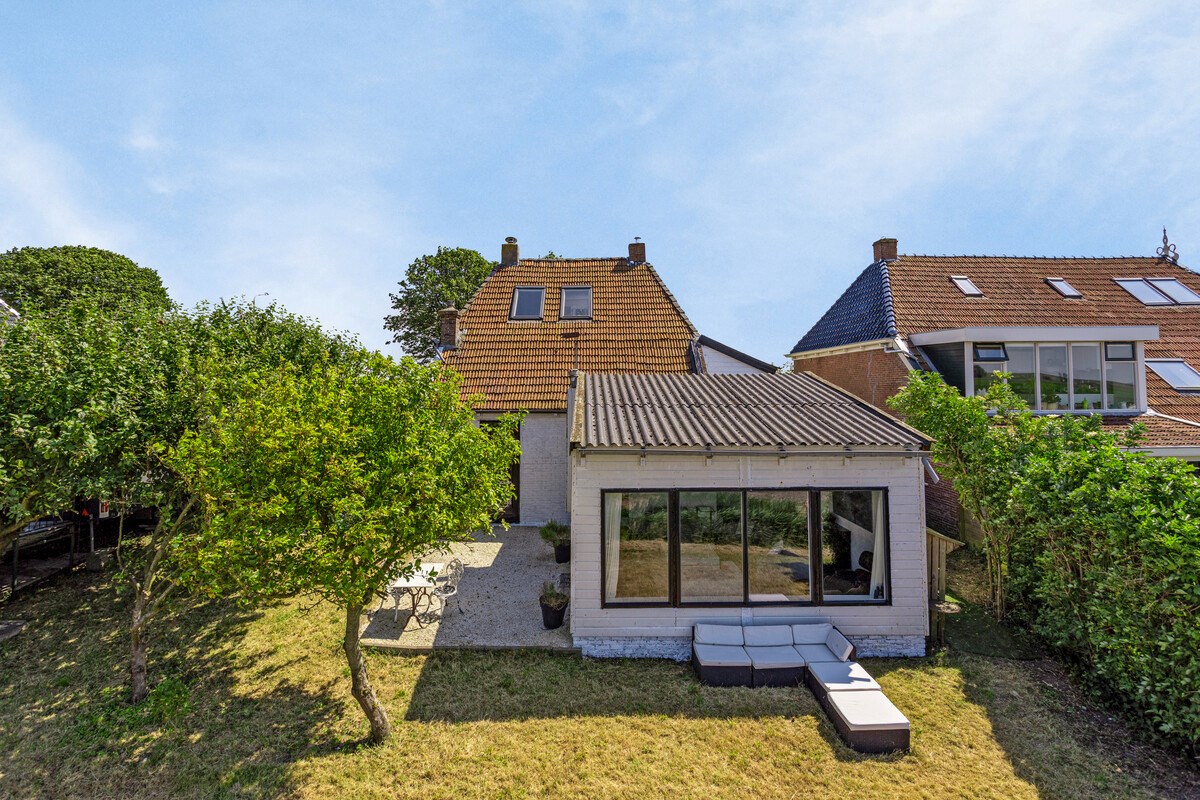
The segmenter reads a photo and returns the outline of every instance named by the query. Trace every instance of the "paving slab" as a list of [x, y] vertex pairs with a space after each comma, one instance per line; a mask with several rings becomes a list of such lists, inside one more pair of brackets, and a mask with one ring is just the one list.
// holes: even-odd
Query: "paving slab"
[[555, 564], [552, 548], [541, 539], [536, 527], [512, 526], [506, 532], [497, 526], [492, 533], [477, 533], [472, 541], [452, 544], [447, 550], [423, 558], [424, 562], [447, 562], [455, 556], [464, 562], [464, 573], [457, 596], [450, 598], [439, 621], [420, 627], [403, 606], [397, 622], [390, 597], [379, 610], [368, 613], [362, 644], [378, 649], [400, 652], [426, 652], [436, 649], [520, 649], [529, 648], [574, 650], [573, 642], [569, 632], [570, 610], [562, 628], [547, 630], [543, 627], [538, 599], [543, 581], [552, 581], [562, 586], [564, 573], [569, 586], [569, 564]]

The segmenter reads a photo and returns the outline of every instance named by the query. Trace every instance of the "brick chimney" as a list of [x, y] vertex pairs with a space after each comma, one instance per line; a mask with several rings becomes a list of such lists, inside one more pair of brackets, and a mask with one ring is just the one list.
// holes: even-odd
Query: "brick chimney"
[[881, 238], [873, 243], [874, 257], [874, 262], [877, 263], [884, 261], [892, 261], [897, 259], [898, 240], [894, 238]]
[[459, 317], [459, 310], [452, 306], [443, 309], [438, 312], [438, 317], [440, 325], [440, 331], [439, 348], [444, 349], [453, 349], [457, 347], [459, 331], [458, 327]]
[[629, 243], [628, 250], [629, 254], [628, 259], [631, 263], [646, 263], [646, 244], [640, 240], [640, 237], [634, 237], [634, 242]]
[[500, 267], [516, 265], [519, 259], [519, 249], [516, 237], [508, 236], [502, 246], [501, 253]]

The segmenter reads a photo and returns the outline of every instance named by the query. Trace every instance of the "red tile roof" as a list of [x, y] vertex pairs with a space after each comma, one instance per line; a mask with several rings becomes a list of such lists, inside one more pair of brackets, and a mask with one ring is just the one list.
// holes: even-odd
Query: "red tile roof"
[[[1067, 326], [1158, 325], [1160, 339], [1145, 342], [1146, 358], [1181, 358], [1200, 370], [1200, 305], [1146, 306], [1113, 281], [1120, 278], [1173, 278], [1200, 294], [1200, 274], [1158, 258], [1134, 257], [1102, 258], [1064, 258], [903, 255], [887, 264], [896, 328], [901, 335], [974, 326]], [[1200, 422], [1200, 395], [1179, 393], [1150, 370], [1146, 373], [1148, 407], [1162, 414]], [[1160, 446], [1200, 446], [1200, 429], [1159, 419], [1150, 421], [1147, 444], [1154, 440]], [[1066, 299], [1044, 281], [1048, 277], [1064, 278], [1084, 296], [1080, 299]], [[982, 297], [967, 297], [949, 280], [951, 275], [966, 275], [984, 293]]]
[[[578, 343], [578, 367], [581, 371], [617, 373], [695, 372], [692, 351], [697, 332], [650, 263], [631, 264], [625, 257], [600, 259], [524, 259], [513, 265], [499, 267], [488, 277], [459, 318], [461, 336], [458, 348], [447, 352], [442, 357], [464, 377], [464, 393], [485, 395], [479, 410], [565, 411], [569, 372]], [[559, 320], [560, 289], [565, 286], [592, 286], [593, 313], [592, 320]], [[509, 320], [509, 315], [516, 286], [545, 286], [543, 320]], [[577, 339], [563, 339], [563, 333], [579, 332]]]

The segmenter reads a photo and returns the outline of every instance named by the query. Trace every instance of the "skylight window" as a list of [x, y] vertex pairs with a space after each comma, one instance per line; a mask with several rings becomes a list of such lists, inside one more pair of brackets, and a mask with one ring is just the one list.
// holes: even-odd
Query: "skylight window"
[[1115, 279], [1116, 283], [1147, 306], [1165, 305], [1173, 305], [1175, 301], [1143, 279]]
[[592, 315], [592, 287], [584, 287], [564, 287], [561, 291], [560, 319], [590, 319]]
[[963, 294], [967, 296], [982, 297], [983, 294], [968, 276], [950, 276], [950, 279]]
[[1046, 282], [1064, 297], [1068, 298], [1077, 299], [1082, 298], [1082, 294], [1072, 286], [1065, 279], [1058, 277], [1046, 277]]
[[1147, 281], [1153, 288], [1166, 295], [1178, 304], [1200, 304], [1200, 295], [1191, 289], [1175, 279], [1148, 279]]
[[544, 287], [517, 287], [514, 291], [512, 306], [510, 312], [510, 319], [541, 320], [543, 313]]
[[1183, 391], [1200, 391], [1200, 372], [1182, 360], [1147, 360], [1147, 365], [1157, 374], [1174, 388]]

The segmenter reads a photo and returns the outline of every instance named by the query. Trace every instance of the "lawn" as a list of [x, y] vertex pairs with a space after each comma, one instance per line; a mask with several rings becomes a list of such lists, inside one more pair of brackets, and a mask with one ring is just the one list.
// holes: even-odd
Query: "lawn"
[[913, 723], [913, 751], [907, 755], [860, 756], [844, 747], [806, 689], [721, 689], [700, 687], [686, 666], [654, 661], [597, 661], [544, 653], [446, 653], [428, 657], [371, 656], [372, 680], [394, 719], [394, 741], [377, 749], [361, 745], [367, 726], [349, 696], [336, 609], [288, 603], [246, 611], [223, 601], [171, 607], [151, 654], [152, 681], [159, 683], [148, 705], [133, 710], [122, 703], [126, 645], [120, 628], [127, 607], [105, 578], [79, 573], [6, 605], [0, 616], [30, 620], [23, 632], [0, 645], [0, 797], [617, 797], [1058, 798], [1200, 796], [1200, 789], [1185, 765], [1149, 747], [1131, 747], [1121, 727], [1081, 701], [1047, 662], [1006, 660], [953, 651], [922, 660], [869, 660], [864, 663]]

